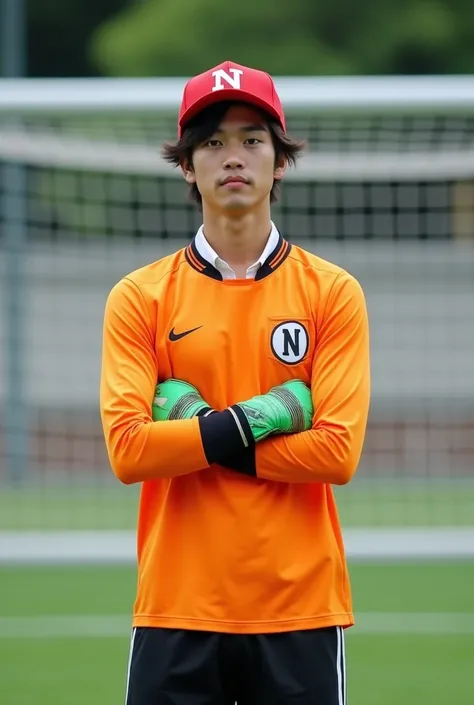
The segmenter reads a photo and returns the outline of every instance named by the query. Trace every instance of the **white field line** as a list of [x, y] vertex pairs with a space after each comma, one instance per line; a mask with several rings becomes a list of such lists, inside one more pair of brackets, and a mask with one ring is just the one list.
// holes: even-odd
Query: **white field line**
[[[92, 564], [101, 566], [115, 564], [136, 565], [136, 536], [134, 531], [53, 531], [32, 532], [0, 532], [0, 565]], [[422, 528], [399, 528], [401, 529], [347, 529], [344, 533], [346, 552], [349, 559], [367, 561], [453, 559], [474, 559], [474, 527], [454, 527]]]
[[[50, 615], [27, 617], [0, 617], [0, 639], [37, 639], [74, 638], [129, 638], [131, 631], [131, 618], [125, 615]], [[369, 612], [356, 614], [356, 626], [346, 632], [352, 635], [474, 635], [474, 613], [387, 613]]]

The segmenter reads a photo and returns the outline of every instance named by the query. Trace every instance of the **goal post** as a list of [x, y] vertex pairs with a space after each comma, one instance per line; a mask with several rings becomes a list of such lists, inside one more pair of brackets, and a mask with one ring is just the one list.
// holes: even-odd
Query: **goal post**
[[[356, 555], [422, 555], [474, 554], [474, 232], [474, 76], [444, 77], [277, 77], [276, 82], [287, 117], [289, 133], [307, 141], [305, 157], [285, 176], [281, 200], [275, 205], [274, 220], [286, 238], [348, 269], [360, 280], [366, 293], [371, 324], [372, 404], [364, 454], [355, 480], [336, 491], [343, 523]], [[134, 531], [137, 488], [122, 488], [113, 477], [105, 453], [98, 413], [98, 393], [102, 315], [106, 294], [122, 275], [186, 244], [199, 224], [199, 214], [189, 199], [180, 172], [162, 161], [159, 152], [162, 141], [176, 138], [177, 113], [186, 78], [147, 79], [0, 79], [0, 342], [0, 531], [25, 543], [26, 534], [45, 538], [50, 531], [75, 531], [77, 540], [99, 531], [106, 547], [111, 533]], [[78, 561], [87, 556], [87, 537], [77, 550]]]
[[[363, 76], [343, 77], [285, 76], [274, 79], [286, 113], [341, 114], [416, 114], [471, 114], [474, 102], [473, 93], [474, 77], [469, 75], [449, 76]], [[16, 112], [33, 114], [61, 112], [78, 113], [91, 112], [119, 112], [138, 113], [151, 111], [175, 116], [187, 78], [160, 77], [156, 78], [115, 78], [55, 79], [0, 79], [0, 109], [1, 113]]]
[[[320, 178], [324, 180], [343, 177], [347, 181], [370, 178], [375, 180], [421, 178], [431, 181], [440, 179], [439, 170], [447, 178], [472, 177], [474, 157], [472, 134], [474, 115], [474, 77], [357, 77], [347, 78], [279, 77], [276, 81], [292, 132], [308, 140], [309, 151], [297, 169], [288, 173], [288, 179]], [[105, 167], [101, 158], [118, 158], [116, 167], [143, 173], [161, 173], [166, 165], [142, 142], [153, 135], [156, 143], [174, 136], [176, 119], [185, 79], [160, 78], [148, 79], [0, 79], [1, 157], [11, 159], [50, 160], [58, 162], [67, 148], [65, 159], [82, 168], [101, 170]], [[49, 149], [60, 128], [65, 131], [63, 149], [56, 141], [57, 152]], [[24, 129], [20, 131], [16, 120], [32, 127], [34, 142], [28, 142]], [[95, 133], [95, 139], [83, 153], [85, 129]], [[121, 140], [122, 155], [105, 150]], [[7, 130], [8, 119], [16, 118]]]

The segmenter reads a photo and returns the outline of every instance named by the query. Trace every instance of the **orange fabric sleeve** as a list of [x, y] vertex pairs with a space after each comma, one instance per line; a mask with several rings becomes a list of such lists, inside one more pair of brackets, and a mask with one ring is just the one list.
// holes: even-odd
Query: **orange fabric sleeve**
[[100, 394], [100, 409], [107, 450], [113, 471], [122, 482], [129, 484], [157, 478], [171, 477], [195, 472], [208, 466], [204, 453], [198, 419], [152, 422], [151, 406], [158, 378], [158, 371], [155, 350], [155, 326], [142, 293], [134, 282], [125, 278], [114, 287], [110, 293], [105, 307]]
[[344, 271], [336, 279], [329, 293], [322, 319], [317, 328], [318, 339], [313, 362], [311, 384], [314, 409], [313, 426], [311, 430], [293, 435], [283, 435], [265, 440], [256, 446], [257, 476], [263, 479], [285, 482], [320, 482], [338, 485], [348, 483], [355, 472], [361, 455], [369, 410], [370, 388], [370, 364], [368, 319], [365, 298], [359, 283]]

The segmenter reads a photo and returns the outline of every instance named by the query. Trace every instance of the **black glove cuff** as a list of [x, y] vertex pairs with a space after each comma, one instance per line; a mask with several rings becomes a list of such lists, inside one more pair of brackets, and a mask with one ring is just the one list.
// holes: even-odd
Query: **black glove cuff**
[[255, 443], [247, 419], [240, 408], [233, 407], [224, 411], [212, 413], [207, 416], [199, 414], [199, 422], [204, 452], [209, 464], [215, 463], [225, 465], [227, 461], [241, 454], [243, 450], [254, 447]]

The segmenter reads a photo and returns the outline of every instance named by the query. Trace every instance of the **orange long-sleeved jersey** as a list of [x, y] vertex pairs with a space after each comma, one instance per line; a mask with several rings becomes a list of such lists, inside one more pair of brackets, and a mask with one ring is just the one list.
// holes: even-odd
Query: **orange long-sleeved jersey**
[[[138, 524], [138, 589], [134, 612], [134, 625], [245, 633], [279, 632], [353, 623], [351, 596], [341, 532], [331, 484], [344, 484], [352, 478], [360, 458], [366, 426], [370, 392], [368, 320], [363, 292], [356, 280], [345, 271], [281, 239], [254, 279], [222, 281], [220, 273], [200, 256], [194, 244], [128, 275], [111, 290], [105, 310], [101, 391], [101, 415], [110, 462], [117, 477], [125, 483], [142, 482]], [[268, 438], [256, 445], [256, 479], [216, 465], [209, 466], [204, 453], [198, 420], [152, 422], [151, 405], [157, 382], [173, 377], [195, 384], [208, 404], [218, 410], [264, 392], [290, 378], [299, 378], [311, 386], [314, 406], [313, 429], [302, 433]]]

